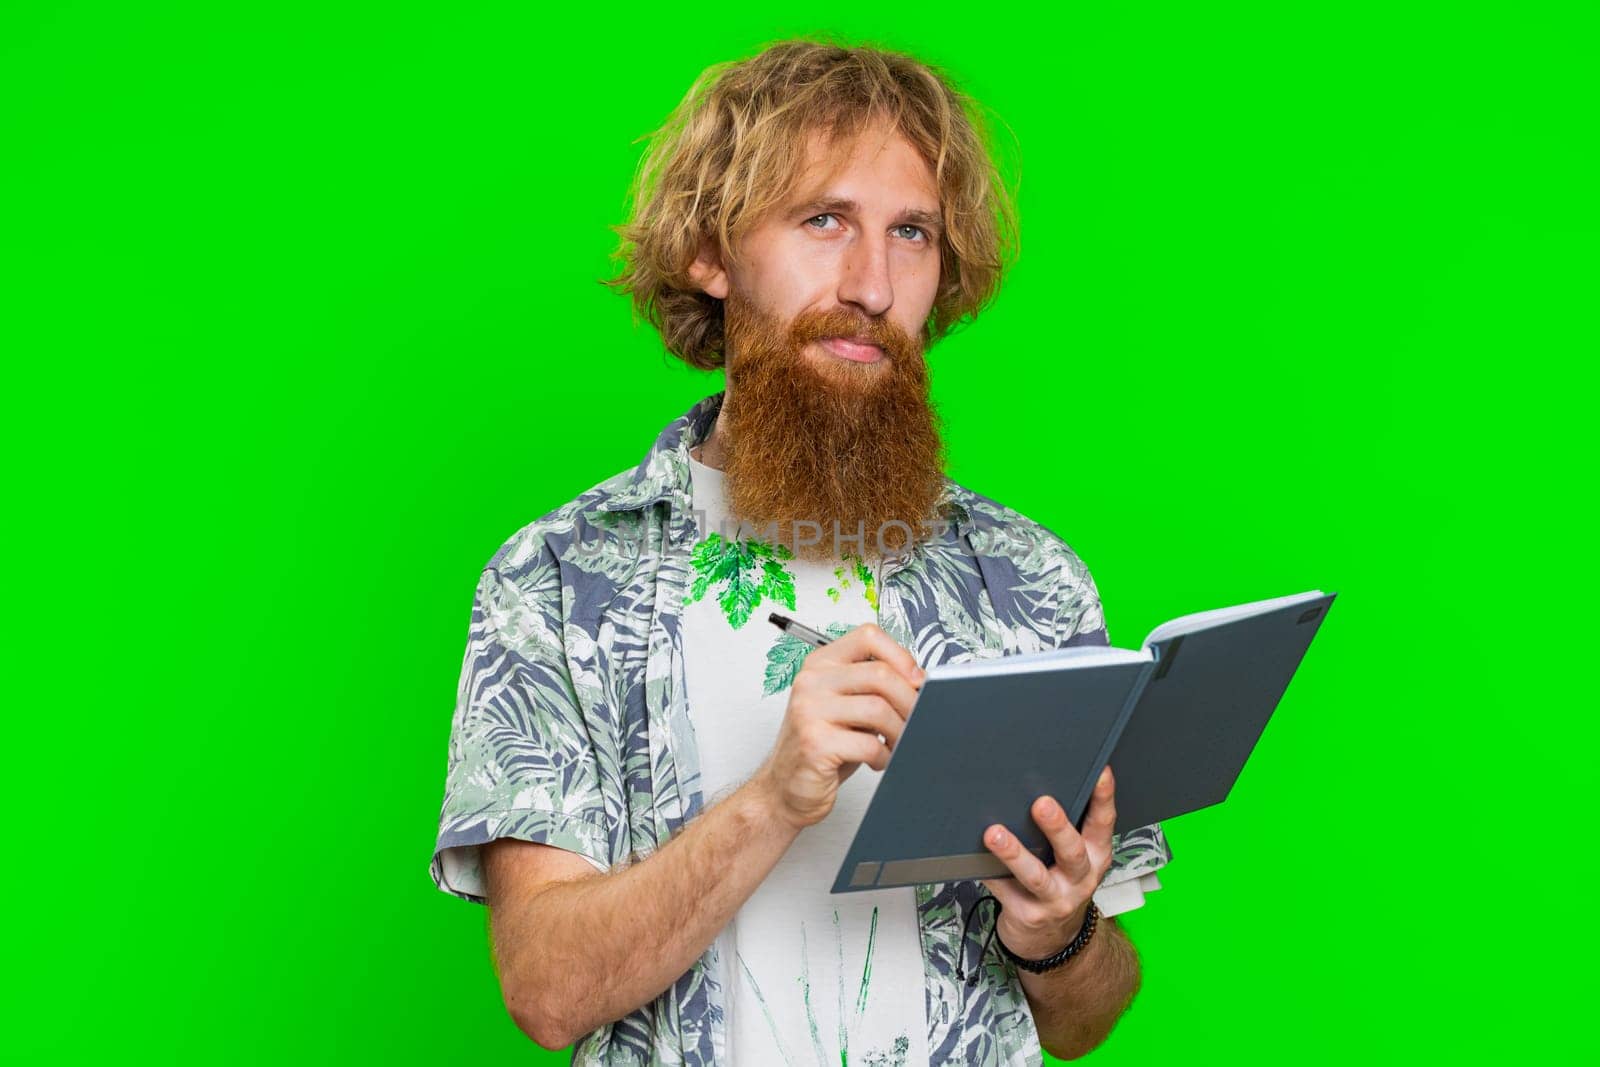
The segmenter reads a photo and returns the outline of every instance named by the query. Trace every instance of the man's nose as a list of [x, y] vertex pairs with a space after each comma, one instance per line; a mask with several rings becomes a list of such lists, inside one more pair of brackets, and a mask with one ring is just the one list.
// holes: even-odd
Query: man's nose
[[852, 241], [843, 258], [838, 296], [841, 302], [854, 304], [870, 317], [876, 318], [886, 313], [892, 304], [893, 295], [890, 277], [887, 238], [881, 236], [877, 238], [862, 237]]

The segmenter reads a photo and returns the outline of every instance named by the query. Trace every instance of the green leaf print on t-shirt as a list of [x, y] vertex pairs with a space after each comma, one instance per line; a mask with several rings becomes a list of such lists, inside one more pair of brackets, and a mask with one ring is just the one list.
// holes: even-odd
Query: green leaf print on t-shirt
[[834, 603], [838, 602], [843, 590], [848, 589], [852, 583], [852, 577], [861, 583], [863, 596], [875, 612], [879, 608], [874, 576], [871, 570], [860, 557], [849, 553], [844, 553], [840, 566], [834, 568], [833, 572], [838, 584], [827, 589], [826, 593]]
[[[785, 632], [780, 634], [768, 652], [763, 689], [763, 696], [777, 693], [791, 685], [807, 654], [812, 650], [810, 645]], [[845, 636], [852, 627], [842, 623], [831, 623], [825, 629], [826, 635], [835, 639]]]
[[[890, 1049], [871, 1049], [852, 1061], [849, 1042], [851, 1031], [858, 1031], [867, 1006], [879, 913], [879, 908], [873, 907], [853, 1017], [847, 1017], [847, 991], [839, 913], [834, 911], [833, 922], [838, 971], [837, 976], [838, 1044], [837, 1061], [841, 1067], [906, 1067], [910, 1043], [907, 1034], [903, 1032], [894, 1038]], [[819, 1067], [827, 1067], [836, 1059], [823, 1044], [818, 1019], [813, 1006], [806, 927], [803, 920], [800, 924], [802, 947], [800, 957], [801, 973], [794, 979], [800, 987], [809, 1036]], [[767, 1000], [743, 955], [736, 950], [737, 961], [761, 1009], [779, 1055], [786, 1067], [797, 1067], [795, 1058], [784, 1041]]]
[[764, 597], [776, 600], [792, 610], [795, 606], [795, 578], [781, 562], [793, 558], [793, 552], [781, 543], [775, 545], [754, 539], [730, 540], [717, 533], [712, 533], [695, 547], [691, 561], [696, 576], [684, 601], [685, 607], [703, 598], [714, 584], [722, 587], [718, 601], [731, 626], [736, 629], [744, 625]]

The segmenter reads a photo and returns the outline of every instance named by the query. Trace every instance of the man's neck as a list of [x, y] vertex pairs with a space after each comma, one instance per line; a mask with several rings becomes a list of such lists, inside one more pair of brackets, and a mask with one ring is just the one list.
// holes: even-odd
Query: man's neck
[[724, 424], [724, 415], [720, 410], [711, 432], [701, 444], [692, 449], [690, 454], [697, 461], [713, 469], [724, 470], [726, 455], [724, 444], [725, 436], [723, 432]]

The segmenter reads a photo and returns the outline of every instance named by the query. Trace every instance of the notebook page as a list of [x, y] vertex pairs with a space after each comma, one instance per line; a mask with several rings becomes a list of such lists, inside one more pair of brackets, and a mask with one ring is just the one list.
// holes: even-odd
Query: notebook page
[[974, 660], [940, 665], [928, 670], [928, 678], [990, 676], [1067, 668], [1089, 667], [1107, 664], [1145, 662], [1153, 658], [1148, 650], [1133, 651], [1106, 646], [1075, 646], [1041, 652]]
[[1323, 597], [1324, 593], [1318, 589], [1307, 592], [1190, 614], [1162, 623], [1149, 633], [1143, 645], [1144, 650], [1165, 639], [1258, 614], [1262, 614], [1301, 602], [1307, 602]]

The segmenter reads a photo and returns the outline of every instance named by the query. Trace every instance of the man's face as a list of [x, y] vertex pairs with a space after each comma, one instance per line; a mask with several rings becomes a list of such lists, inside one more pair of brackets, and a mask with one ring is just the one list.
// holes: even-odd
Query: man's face
[[[940, 279], [940, 202], [933, 174], [916, 149], [899, 133], [880, 125], [869, 129], [855, 141], [843, 163], [831, 175], [823, 170], [821, 134], [811, 135], [807, 168], [793, 200], [756, 225], [745, 237], [739, 269], [706, 287], [710, 294], [727, 300], [730, 288], [786, 325], [801, 317], [831, 316], [836, 322], [856, 324], [845, 336], [898, 335], [903, 344], [914, 339], [920, 347]], [[806, 344], [804, 355], [815, 361], [843, 360], [873, 363], [884, 354], [869, 347], [820, 340]]]
[[[724, 299], [728, 387], [718, 431], [725, 440], [729, 510], [764, 527], [777, 522], [779, 537], [804, 556], [836, 556], [835, 523], [844, 535], [867, 533], [853, 550], [868, 555], [900, 550], [923, 534], [942, 484], [943, 453], [924, 363], [924, 328], [935, 298], [940, 272], [939, 203], [931, 169], [899, 133], [879, 127], [858, 138], [831, 174], [821, 162], [822, 141], [813, 136], [810, 163], [795, 199], [753, 227], [741, 248], [744, 259], [733, 272], [699, 261], [696, 276], [707, 293]], [[818, 527], [820, 541], [804, 544]]]

